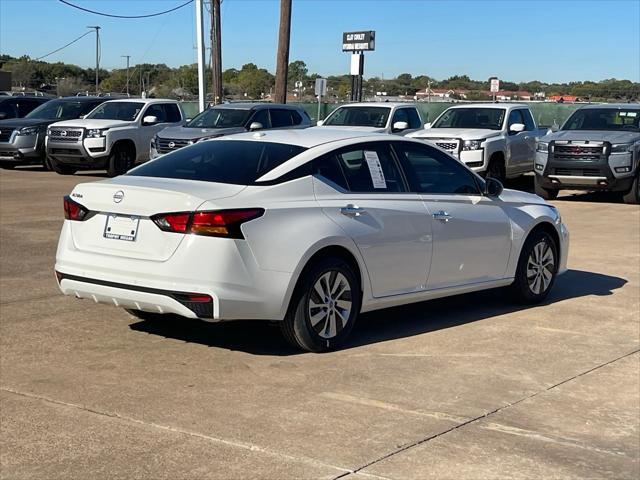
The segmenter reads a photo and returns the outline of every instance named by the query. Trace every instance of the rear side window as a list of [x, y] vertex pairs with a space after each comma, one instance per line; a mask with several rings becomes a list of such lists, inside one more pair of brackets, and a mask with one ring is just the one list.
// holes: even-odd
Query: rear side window
[[406, 142], [401, 142], [394, 145], [402, 164], [412, 191], [423, 193], [448, 194], [480, 194], [479, 190], [472, 173], [454, 159], [434, 148]]
[[[398, 166], [393, 158], [388, 144], [380, 142], [366, 144], [361, 144], [356, 147], [348, 147], [326, 156], [322, 164], [318, 164], [318, 173], [340, 186], [354, 193], [381, 192], [402, 192], [406, 191]], [[337, 163], [337, 167], [331, 163]]]
[[192, 146], [183, 148], [158, 158], [130, 171], [127, 175], [138, 176], [183, 179], [243, 185], [250, 185], [263, 175], [305, 150], [303, 147], [276, 143], [233, 140], [215, 140], [198, 143]]
[[302, 117], [297, 111], [293, 110], [291, 111], [290, 111], [293, 125], [299, 125], [301, 124], [303, 120]]
[[179, 108], [176, 104], [163, 104], [162, 106], [165, 112], [166, 123], [167, 122], [173, 123], [180, 122], [182, 119]]
[[270, 109], [271, 119], [271, 124], [273, 128], [279, 128], [288, 127], [293, 125], [292, 115], [290, 110], [280, 109]]

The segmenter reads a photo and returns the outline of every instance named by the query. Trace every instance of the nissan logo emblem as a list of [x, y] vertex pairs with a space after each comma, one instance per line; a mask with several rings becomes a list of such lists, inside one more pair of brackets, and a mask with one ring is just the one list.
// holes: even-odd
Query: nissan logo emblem
[[175, 142], [172, 141], [168, 143], [168, 147], [173, 149], [175, 146]]
[[60, 133], [60, 135], [64, 137], [65, 136], [67, 136], [67, 131], [63, 130]]
[[122, 190], [118, 190], [120, 191], [115, 192], [113, 196], [113, 201], [116, 203], [120, 203], [124, 198], [124, 193]]

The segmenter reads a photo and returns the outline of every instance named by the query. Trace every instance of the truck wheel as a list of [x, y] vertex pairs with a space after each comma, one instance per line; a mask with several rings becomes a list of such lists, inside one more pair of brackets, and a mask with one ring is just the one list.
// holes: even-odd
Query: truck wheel
[[134, 155], [130, 147], [123, 145], [116, 145], [112, 150], [108, 161], [107, 174], [110, 177], [114, 177], [126, 173], [133, 165], [134, 159]]
[[0, 161], [0, 168], [12, 170], [16, 165], [15, 163], [11, 162]]
[[630, 204], [640, 204], [640, 185], [639, 181], [640, 177], [640, 173], [636, 175], [636, 176], [631, 188], [627, 193], [623, 195], [623, 199], [625, 203]]
[[499, 181], [504, 184], [506, 175], [504, 161], [501, 157], [495, 156], [490, 159], [487, 169], [486, 174], [486, 178], [491, 177]]
[[558, 196], [559, 190], [555, 189], [547, 189], [543, 187], [539, 184], [538, 176], [535, 174], [534, 181], [534, 188], [535, 194], [541, 197], [546, 200], [555, 200]]
[[57, 173], [63, 175], [73, 175], [77, 170], [76, 168], [71, 166], [63, 165], [52, 159], [50, 159], [49, 162], [53, 170]]
[[280, 324], [283, 336], [294, 347], [313, 352], [322, 352], [332, 350], [341, 346], [350, 334], [360, 310], [361, 301], [360, 284], [351, 266], [343, 259], [331, 257], [325, 258], [310, 266], [302, 275], [293, 295], [286, 317]]

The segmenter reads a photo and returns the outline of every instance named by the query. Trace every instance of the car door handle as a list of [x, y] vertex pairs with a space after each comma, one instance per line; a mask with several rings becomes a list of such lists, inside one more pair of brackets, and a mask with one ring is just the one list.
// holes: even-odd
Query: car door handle
[[366, 210], [353, 204], [349, 204], [340, 209], [340, 213], [346, 216], [351, 217], [357, 217], [366, 212]]
[[442, 222], [445, 223], [449, 222], [449, 220], [453, 217], [450, 215], [445, 211], [441, 211], [433, 213], [433, 218]]

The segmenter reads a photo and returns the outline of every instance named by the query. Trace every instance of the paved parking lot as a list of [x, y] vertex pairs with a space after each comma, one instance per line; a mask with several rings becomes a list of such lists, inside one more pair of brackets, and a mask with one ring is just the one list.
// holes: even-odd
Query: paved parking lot
[[92, 479], [113, 478], [410, 478], [467, 479], [490, 478], [639, 478], [640, 467], [640, 208], [595, 195], [562, 196], [557, 203], [572, 234], [568, 273], [559, 278], [547, 304], [527, 309], [504, 302], [502, 291], [485, 292], [364, 314], [349, 347], [342, 351], [320, 355], [299, 353], [288, 348], [275, 328], [264, 323], [203, 324], [189, 321], [142, 322], [115, 308], [61, 296], [56, 286], [52, 271], [62, 214], [62, 197], [78, 182], [96, 179], [87, 174], [64, 177], [34, 168], [0, 171], [0, 430], [0, 470], [2, 478]]

